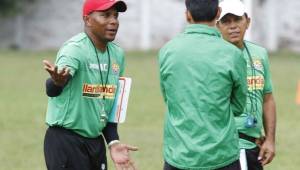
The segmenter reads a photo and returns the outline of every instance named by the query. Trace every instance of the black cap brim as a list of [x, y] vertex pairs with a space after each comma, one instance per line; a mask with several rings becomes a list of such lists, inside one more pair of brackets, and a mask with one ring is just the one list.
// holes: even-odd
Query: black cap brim
[[125, 2], [123, 1], [117, 1], [113, 6], [115, 7], [118, 12], [125, 12], [127, 10], [127, 6]]

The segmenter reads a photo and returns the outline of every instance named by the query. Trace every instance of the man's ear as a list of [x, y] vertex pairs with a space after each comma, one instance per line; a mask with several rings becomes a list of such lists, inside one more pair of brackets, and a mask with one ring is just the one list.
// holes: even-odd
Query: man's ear
[[252, 18], [248, 17], [246, 18], [247, 22], [247, 27], [246, 28], [248, 29], [250, 27], [251, 19]]
[[186, 19], [188, 23], [193, 23], [194, 21], [192, 16], [190, 12], [191, 11], [186, 10]]
[[221, 21], [217, 20], [216, 25], [217, 28], [220, 29], [220, 24], [219, 26], [220, 22]]
[[90, 15], [85, 15], [87, 16], [83, 16], [83, 20], [86, 26], [90, 27], [91, 25], [91, 19]]
[[217, 14], [215, 20], [219, 20], [221, 13], [222, 10], [219, 6], [218, 9]]

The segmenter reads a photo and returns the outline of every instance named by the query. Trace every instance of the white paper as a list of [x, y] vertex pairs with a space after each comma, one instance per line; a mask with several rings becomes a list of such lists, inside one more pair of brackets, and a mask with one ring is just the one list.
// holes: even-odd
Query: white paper
[[246, 153], [245, 149], [241, 149], [240, 152], [240, 160], [241, 170], [248, 170], [247, 164]]
[[119, 80], [119, 84], [113, 107], [108, 120], [110, 122], [117, 123], [121, 123], [125, 122], [126, 116], [127, 107], [128, 103], [131, 85], [131, 78], [125, 77], [120, 77]]

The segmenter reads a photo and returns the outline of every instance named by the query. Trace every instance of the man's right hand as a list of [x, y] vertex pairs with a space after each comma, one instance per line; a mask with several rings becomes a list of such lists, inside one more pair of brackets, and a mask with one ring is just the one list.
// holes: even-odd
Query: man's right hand
[[58, 71], [58, 67], [54, 65], [50, 62], [47, 60], [43, 60], [44, 68], [50, 75], [53, 81], [56, 86], [61, 86], [61, 87], [65, 85], [65, 84], [68, 80], [70, 70], [69, 69], [65, 67], [60, 71]]

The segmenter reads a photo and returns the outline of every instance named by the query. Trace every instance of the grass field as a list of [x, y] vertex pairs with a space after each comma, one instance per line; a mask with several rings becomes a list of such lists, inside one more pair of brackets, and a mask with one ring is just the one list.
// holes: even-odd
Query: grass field
[[[0, 170], [42, 170], [46, 169], [44, 164], [43, 149], [43, 140], [46, 127], [44, 123], [47, 100], [45, 93], [44, 81], [48, 77], [47, 73], [43, 70], [42, 59], [47, 59], [54, 60], [55, 52], [28, 52], [26, 51], [14, 52], [2, 50], [0, 53], [0, 114]], [[122, 141], [128, 143], [138, 146], [140, 150], [133, 155], [140, 170], [162, 170], [162, 135], [164, 112], [164, 107], [160, 93], [158, 79], [158, 75], [156, 57], [156, 52], [131, 52], [127, 54], [127, 62], [126, 75], [133, 78], [133, 84], [128, 111], [128, 115], [127, 122], [119, 127]], [[300, 148], [299, 144], [300, 136], [300, 106], [295, 106], [295, 96], [297, 81], [300, 80], [300, 56], [289, 52], [284, 51], [271, 55], [270, 59], [271, 65], [271, 69], [274, 83], [278, 117], [277, 140], [277, 154], [273, 163], [265, 168], [268, 170], [295, 170], [299, 169], [300, 161]], [[110, 165], [111, 169], [115, 169]]]

